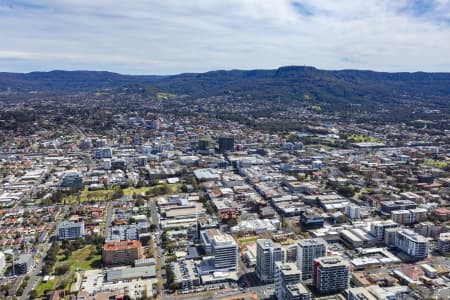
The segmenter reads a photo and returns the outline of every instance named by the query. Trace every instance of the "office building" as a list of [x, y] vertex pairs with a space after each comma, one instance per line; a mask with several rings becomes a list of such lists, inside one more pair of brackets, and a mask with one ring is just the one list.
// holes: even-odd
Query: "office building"
[[321, 215], [316, 213], [312, 213], [302, 212], [300, 216], [300, 222], [303, 228], [306, 229], [313, 229], [322, 228], [324, 225], [324, 217]]
[[401, 210], [391, 211], [391, 219], [395, 222], [399, 224], [403, 224], [407, 225], [416, 223], [424, 221], [427, 219], [427, 210], [423, 208], [415, 208], [417, 209]]
[[385, 221], [375, 221], [371, 223], [370, 230], [371, 235], [372, 235], [377, 238], [378, 241], [384, 241], [385, 234], [385, 230], [389, 228], [396, 228], [400, 225], [391, 220], [387, 220]]
[[284, 262], [284, 252], [282, 247], [278, 244], [273, 243], [273, 241], [269, 239], [258, 239], [256, 242], [257, 247], [256, 268], [256, 274], [260, 282], [265, 283], [270, 283], [274, 281], [275, 262]]
[[403, 229], [396, 232], [395, 241], [395, 246], [402, 251], [410, 256], [414, 258], [421, 259], [428, 257], [428, 253], [429, 247], [427, 239], [419, 234], [412, 231], [408, 229]]
[[442, 233], [439, 235], [438, 244], [438, 250], [441, 254], [446, 255], [450, 253], [450, 233]]
[[219, 152], [233, 151], [234, 149], [234, 138], [232, 137], [219, 137], [218, 141], [219, 147]]
[[20, 275], [27, 274], [31, 268], [33, 260], [33, 258], [31, 254], [21, 254], [13, 263], [13, 274], [16, 275]]
[[106, 265], [118, 265], [125, 264], [132, 265], [136, 259], [140, 259], [144, 257], [144, 249], [139, 241], [135, 240], [130, 241], [119, 241], [107, 243], [104, 244], [102, 253], [103, 263]]
[[95, 146], [98, 147], [105, 147], [107, 144], [107, 139], [96, 139], [95, 142]]
[[319, 293], [324, 294], [336, 293], [344, 291], [348, 288], [350, 275], [349, 262], [340, 257], [336, 256], [331, 257], [323, 257], [315, 259], [314, 264], [313, 284]]
[[112, 164], [111, 159], [103, 159], [103, 167], [106, 171], [107, 170], [111, 169]]
[[152, 128], [156, 130], [160, 130], [161, 124], [161, 120], [158, 118], [152, 121]]
[[360, 217], [361, 209], [359, 205], [354, 204], [350, 204], [346, 206], [345, 210], [345, 214], [348, 218], [353, 219], [360, 219]]
[[116, 159], [112, 161], [111, 165], [111, 169], [114, 170], [121, 170], [125, 171], [127, 167], [127, 163], [126, 160], [122, 159]]
[[284, 245], [283, 247], [285, 254], [285, 262], [292, 262], [296, 263], [297, 261], [297, 245], [295, 242], [294, 244]]
[[211, 147], [211, 141], [207, 139], [199, 139], [197, 143], [197, 145], [198, 149], [202, 151], [206, 151], [210, 149]]
[[389, 213], [393, 211], [400, 210], [414, 209], [417, 208], [417, 204], [414, 202], [410, 200], [396, 200], [394, 201], [387, 201], [381, 202], [381, 208], [382, 212]]
[[294, 263], [288, 263], [276, 262], [274, 266], [274, 271], [275, 293], [278, 299], [286, 299], [286, 292], [287, 294], [286, 287], [289, 285], [294, 285], [301, 282], [301, 272]]
[[115, 226], [111, 227], [106, 242], [117, 241], [135, 240], [139, 240], [144, 246], [148, 244], [151, 238], [150, 229], [150, 225], [147, 221], [142, 223], [133, 224], [127, 225], [123, 225]]
[[315, 238], [313, 239], [305, 239], [297, 241], [297, 265], [299, 269], [302, 273], [302, 279], [308, 279], [312, 277], [313, 273], [314, 259], [326, 256], [327, 243], [324, 239], [320, 238]]
[[59, 183], [60, 188], [81, 188], [83, 185], [82, 176], [76, 171], [65, 171], [63, 175], [60, 184]]
[[79, 237], [83, 237], [85, 233], [85, 231], [84, 222], [78, 222], [65, 221], [61, 222], [58, 228], [58, 239], [61, 240], [69, 239], [70, 240], [75, 239]]
[[113, 154], [112, 149], [108, 147], [101, 147], [103, 148], [98, 148], [95, 152], [94, 157], [95, 159], [99, 159], [112, 158]]
[[389, 247], [395, 247], [396, 239], [397, 232], [401, 230], [401, 228], [399, 227], [394, 227], [392, 228], [386, 228], [384, 232], [384, 244]]
[[217, 229], [208, 229], [200, 232], [200, 236], [202, 245], [205, 251], [208, 255], [214, 256], [214, 266], [217, 270], [226, 271], [237, 271], [238, 259], [238, 247], [236, 242], [232, 236], [221, 232]]
[[378, 242], [376, 238], [372, 235], [367, 232], [367, 231], [360, 228], [348, 228], [350, 229], [345, 229], [340, 232], [341, 237], [341, 241], [347, 246], [353, 248], [363, 247], [363, 248], [375, 246]]

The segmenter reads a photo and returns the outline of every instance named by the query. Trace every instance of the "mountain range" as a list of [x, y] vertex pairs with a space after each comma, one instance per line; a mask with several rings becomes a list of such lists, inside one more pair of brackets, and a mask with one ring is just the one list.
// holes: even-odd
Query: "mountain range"
[[394, 73], [354, 70], [328, 71], [305, 66], [289, 66], [270, 70], [221, 70], [202, 73], [187, 73], [169, 76], [147, 75], [125, 75], [103, 71], [60, 71], [21, 73], [0, 73], [0, 91], [23, 92], [65, 93], [84, 92], [133, 85], [152, 87], [155, 91], [188, 95], [194, 97], [205, 97], [229, 94], [257, 99], [308, 100], [319, 102], [354, 103], [369, 104], [379, 102], [393, 102], [417, 101], [431, 104], [441, 107], [448, 108], [450, 99], [450, 73], [427, 73], [423, 72], [407, 73]]

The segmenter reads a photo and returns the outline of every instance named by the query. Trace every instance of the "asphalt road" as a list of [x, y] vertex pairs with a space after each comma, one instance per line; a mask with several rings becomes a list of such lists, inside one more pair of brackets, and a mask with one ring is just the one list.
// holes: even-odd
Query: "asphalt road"
[[51, 246], [51, 242], [47, 243], [41, 256], [38, 262], [34, 266], [32, 271], [29, 275], [30, 279], [29, 279], [27, 287], [25, 288], [23, 293], [21, 297], [18, 299], [23, 300], [29, 299], [28, 295], [31, 290], [35, 287], [40, 277], [40, 275], [39, 275], [42, 270], [44, 263], [44, 259], [46, 255], [47, 252]]
[[[161, 267], [165, 266], [165, 263], [164, 252], [161, 246], [161, 239], [162, 229], [159, 222], [158, 210], [157, 205], [155, 200], [151, 201], [151, 217], [152, 223], [156, 225], [157, 227], [157, 231], [158, 235], [155, 241], [154, 242], [156, 248], [157, 254], [157, 262], [155, 262], [161, 266]], [[161, 293], [161, 298], [167, 300], [171, 299], [171, 297], [165, 295], [164, 288], [162, 288]], [[165, 280], [162, 281], [165, 282]], [[163, 279], [162, 277], [161, 280]]]
[[[33, 265], [32, 270], [28, 275], [30, 278], [27, 286], [24, 290], [23, 295], [18, 299], [23, 300], [29, 299], [28, 295], [30, 291], [34, 289], [40, 277], [39, 273], [40, 274], [42, 270], [47, 252], [50, 248], [52, 244], [52, 240], [56, 237], [57, 233], [57, 229], [61, 221], [62, 220], [56, 221], [55, 231], [52, 235], [48, 237], [48, 241], [44, 247], [44, 251], [39, 255], [41, 255], [38, 262], [33, 261]], [[68, 206], [64, 206], [64, 210], [62, 213], [62, 219], [64, 219], [64, 216], [67, 212]], [[37, 247], [39, 248], [42, 244]]]
[[[41, 272], [44, 264], [44, 258], [46, 257], [47, 253], [50, 248], [52, 244], [52, 240], [56, 238], [57, 234], [57, 229], [62, 220], [64, 220], [66, 214], [70, 206], [64, 205], [60, 217], [56, 223], [55, 230], [52, 235], [48, 237], [48, 240], [44, 247], [44, 251], [39, 255], [41, 255], [38, 262], [33, 261], [33, 265], [32, 270], [28, 275], [30, 278], [27, 286], [24, 290], [23, 295], [18, 299], [23, 300], [29, 299], [28, 295], [30, 291], [34, 289], [40, 277]], [[42, 244], [39, 244], [38, 248], [42, 246]]]
[[107, 205], [107, 209], [105, 225], [105, 230], [104, 234], [105, 238], [105, 242], [109, 240], [110, 231], [113, 215], [113, 209], [116, 202], [117, 201], [109, 201]]

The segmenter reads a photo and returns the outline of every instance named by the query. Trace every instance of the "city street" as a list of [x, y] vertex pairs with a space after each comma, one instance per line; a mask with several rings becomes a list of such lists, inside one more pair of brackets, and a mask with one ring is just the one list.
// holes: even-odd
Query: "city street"
[[[51, 236], [49, 236], [41, 253], [37, 264], [34, 260], [34, 263], [31, 272], [28, 274], [30, 278], [28, 284], [19, 300], [24, 300], [29, 299], [28, 293], [35, 287], [39, 280], [41, 276], [41, 272], [44, 264], [44, 260], [46, 256], [47, 252], [50, 248], [53, 240], [57, 238], [57, 229], [59, 225], [66, 214], [68, 210], [69, 206], [63, 206], [63, 210], [60, 215], [61, 218], [56, 222], [55, 226], [55, 230]], [[39, 250], [40, 245], [36, 246]]]

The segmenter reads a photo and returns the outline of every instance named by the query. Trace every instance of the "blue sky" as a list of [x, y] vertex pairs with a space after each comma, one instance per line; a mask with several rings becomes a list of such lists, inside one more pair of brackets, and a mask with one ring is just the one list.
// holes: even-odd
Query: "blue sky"
[[218, 69], [238, 69], [275, 68], [286, 65], [309, 65], [324, 69], [368, 69], [384, 71], [450, 71], [450, 0], [219, 0], [132, 0], [128, 1], [86, 0], [0, 0], [0, 71], [25, 72], [57, 69], [78, 70], [104, 70], [133, 74], [172, 74], [184, 72], [199, 72]]

